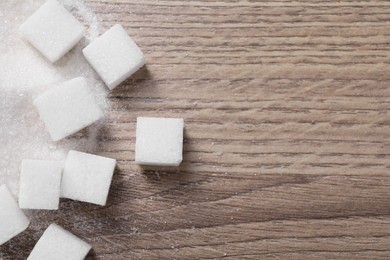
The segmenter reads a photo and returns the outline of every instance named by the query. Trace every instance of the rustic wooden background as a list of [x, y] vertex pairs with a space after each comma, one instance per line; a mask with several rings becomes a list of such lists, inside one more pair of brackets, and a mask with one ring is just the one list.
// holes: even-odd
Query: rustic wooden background
[[[49, 214], [37, 212], [30, 229], [1, 248], [6, 259], [25, 258], [49, 223], [56, 222], [93, 245], [89, 259], [210, 259], [214, 258], [241, 259], [281, 258], [288, 259], [390, 259], [390, 1], [339, 1], [308, 0], [248, 1], [206, 1], [86, 0], [88, 4], [102, 20], [105, 29], [121, 22], [146, 54], [147, 66], [111, 93], [112, 108], [108, 123], [101, 133], [100, 154], [119, 159], [107, 207], [102, 207], [66, 200], [61, 203], [61, 210]], [[179, 169], [141, 168], [134, 164], [135, 120], [139, 116], [183, 117], [186, 123], [184, 153], [184, 160]]]

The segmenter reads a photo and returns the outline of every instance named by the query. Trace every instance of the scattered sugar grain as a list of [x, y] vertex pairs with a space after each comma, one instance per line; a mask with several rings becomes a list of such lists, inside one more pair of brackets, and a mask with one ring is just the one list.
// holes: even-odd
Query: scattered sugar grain
[[38, 8], [43, 4], [46, 0], [1, 0], [0, 5], [0, 32], [2, 36], [0, 43], [0, 120], [2, 124], [0, 131], [1, 146], [0, 151], [0, 185], [6, 184], [14, 195], [18, 195], [18, 190], [20, 167], [22, 159], [65, 160], [69, 150], [73, 149], [88, 152], [96, 151], [98, 131], [104, 123], [95, 124], [73, 138], [54, 143], [51, 138], [33, 105], [33, 100], [51, 86], [80, 76], [87, 78], [95, 83], [94, 94], [103, 108], [108, 109], [107, 92], [106, 88], [97, 75], [85, 60], [82, 54], [82, 49], [99, 34], [100, 26], [99, 21], [96, 16], [82, 0], [67, 0], [61, 1], [67, 9], [83, 23], [88, 24], [86, 37], [79, 43], [55, 65], [48, 62], [27, 43], [21, 37], [18, 31], [21, 24]]

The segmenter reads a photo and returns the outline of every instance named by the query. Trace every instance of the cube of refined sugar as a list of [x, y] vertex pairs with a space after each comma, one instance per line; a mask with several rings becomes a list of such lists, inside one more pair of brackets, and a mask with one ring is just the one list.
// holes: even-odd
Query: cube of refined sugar
[[42, 209], [53, 210], [58, 209], [60, 193], [61, 178], [63, 166], [63, 162], [57, 161], [33, 160], [23, 160], [22, 163], [19, 190], [19, 207], [29, 209]]
[[50, 260], [54, 259], [59, 260], [80, 260], [84, 259], [92, 247], [87, 243], [61, 227], [55, 224], [51, 224], [45, 231], [33, 249], [27, 260]]
[[136, 135], [135, 162], [139, 164], [148, 165], [177, 166], [182, 162], [183, 140], [183, 133], [184, 123], [183, 119], [170, 118], [137, 117]]
[[83, 53], [86, 59], [99, 75], [108, 87], [109, 89], [113, 89], [144, 65], [144, 60], [143, 53], [136, 44], [129, 36], [121, 25], [117, 24], [111, 28], [83, 49]]
[[8, 189], [5, 184], [0, 187], [0, 245], [1, 245], [17, 235], [22, 232], [28, 227], [30, 222], [23, 212], [18, 206], [17, 203]]
[[81, 23], [59, 3], [55, 0], [48, 0], [23, 23], [20, 27], [20, 32], [24, 38], [51, 62], [54, 62], [58, 60], [71, 49], [75, 46], [78, 41], [83, 37], [85, 30]]
[[86, 153], [71, 150], [68, 154], [63, 172], [63, 176], [61, 186], [61, 196], [65, 198], [96, 204], [104, 206], [106, 202], [112, 178], [116, 163], [116, 160], [109, 158]]
[[77, 132], [104, 117], [104, 112], [97, 102], [94, 95], [85, 78], [79, 77], [68, 81], [60, 85], [54, 87], [42, 94], [34, 100], [34, 104], [37, 108], [40, 116], [43, 121], [53, 140], [57, 141]]

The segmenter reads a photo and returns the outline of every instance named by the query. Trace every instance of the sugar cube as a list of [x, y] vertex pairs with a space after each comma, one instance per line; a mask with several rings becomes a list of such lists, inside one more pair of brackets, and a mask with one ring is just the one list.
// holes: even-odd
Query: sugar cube
[[118, 86], [118, 85], [144, 65], [144, 60], [143, 53], [136, 44], [129, 36], [121, 25], [117, 24], [111, 28], [83, 49], [83, 53], [86, 59], [99, 75], [108, 87], [111, 90]]
[[59, 260], [80, 260], [84, 259], [92, 247], [87, 243], [61, 227], [55, 224], [51, 224], [45, 231], [33, 249], [27, 260], [50, 260], [54, 259]]
[[85, 29], [81, 23], [59, 3], [55, 0], [48, 0], [23, 23], [20, 27], [20, 32], [25, 39], [47, 58], [50, 62], [54, 63], [76, 45], [84, 35]]
[[1, 245], [17, 235], [22, 232], [28, 227], [30, 222], [23, 212], [18, 206], [17, 203], [8, 189], [6, 185], [2, 185], [0, 188], [0, 245]]
[[164, 118], [142, 117], [137, 117], [136, 136], [135, 159], [137, 164], [150, 165], [173, 166], [177, 166], [182, 162], [183, 140], [183, 133], [184, 123], [183, 119], [175, 118]]
[[109, 158], [86, 153], [70, 150], [64, 168], [61, 186], [61, 195], [62, 197], [91, 203], [104, 206], [106, 202], [112, 178], [116, 163], [116, 160]]
[[68, 81], [60, 85], [54, 87], [42, 94], [34, 100], [34, 104], [37, 108], [40, 116], [44, 122], [53, 140], [57, 141], [66, 137], [90, 125], [100, 119], [104, 117], [104, 112], [97, 102], [94, 95], [85, 78], [79, 77]]
[[19, 207], [27, 209], [39, 209], [54, 210], [58, 209], [60, 193], [61, 176], [62, 174], [63, 162], [57, 161], [33, 160], [23, 160], [22, 162], [20, 179], [19, 196]]

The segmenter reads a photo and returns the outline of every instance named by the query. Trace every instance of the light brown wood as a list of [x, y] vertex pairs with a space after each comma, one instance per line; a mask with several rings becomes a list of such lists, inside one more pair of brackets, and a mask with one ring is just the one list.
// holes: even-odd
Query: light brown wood
[[[148, 65], [110, 94], [112, 106], [106, 125], [101, 133], [99, 154], [118, 159], [118, 163], [109, 197], [108, 206], [102, 207], [65, 200], [61, 204], [61, 209], [48, 215], [37, 212], [30, 229], [0, 248], [3, 259], [22, 259], [27, 257], [37, 240], [49, 223], [56, 222], [93, 245], [89, 259], [208, 259], [224, 257], [228, 259], [390, 259], [390, 86], [390, 2], [382, 1], [165, 1], [128, 0], [114, 1], [86, 0], [103, 22], [105, 30], [116, 23], [121, 23], [145, 53]], [[134, 163], [135, 121], [137, 116], [183, 117], [185, 121], [184, 161], [178, 169], [141, 168]]]

